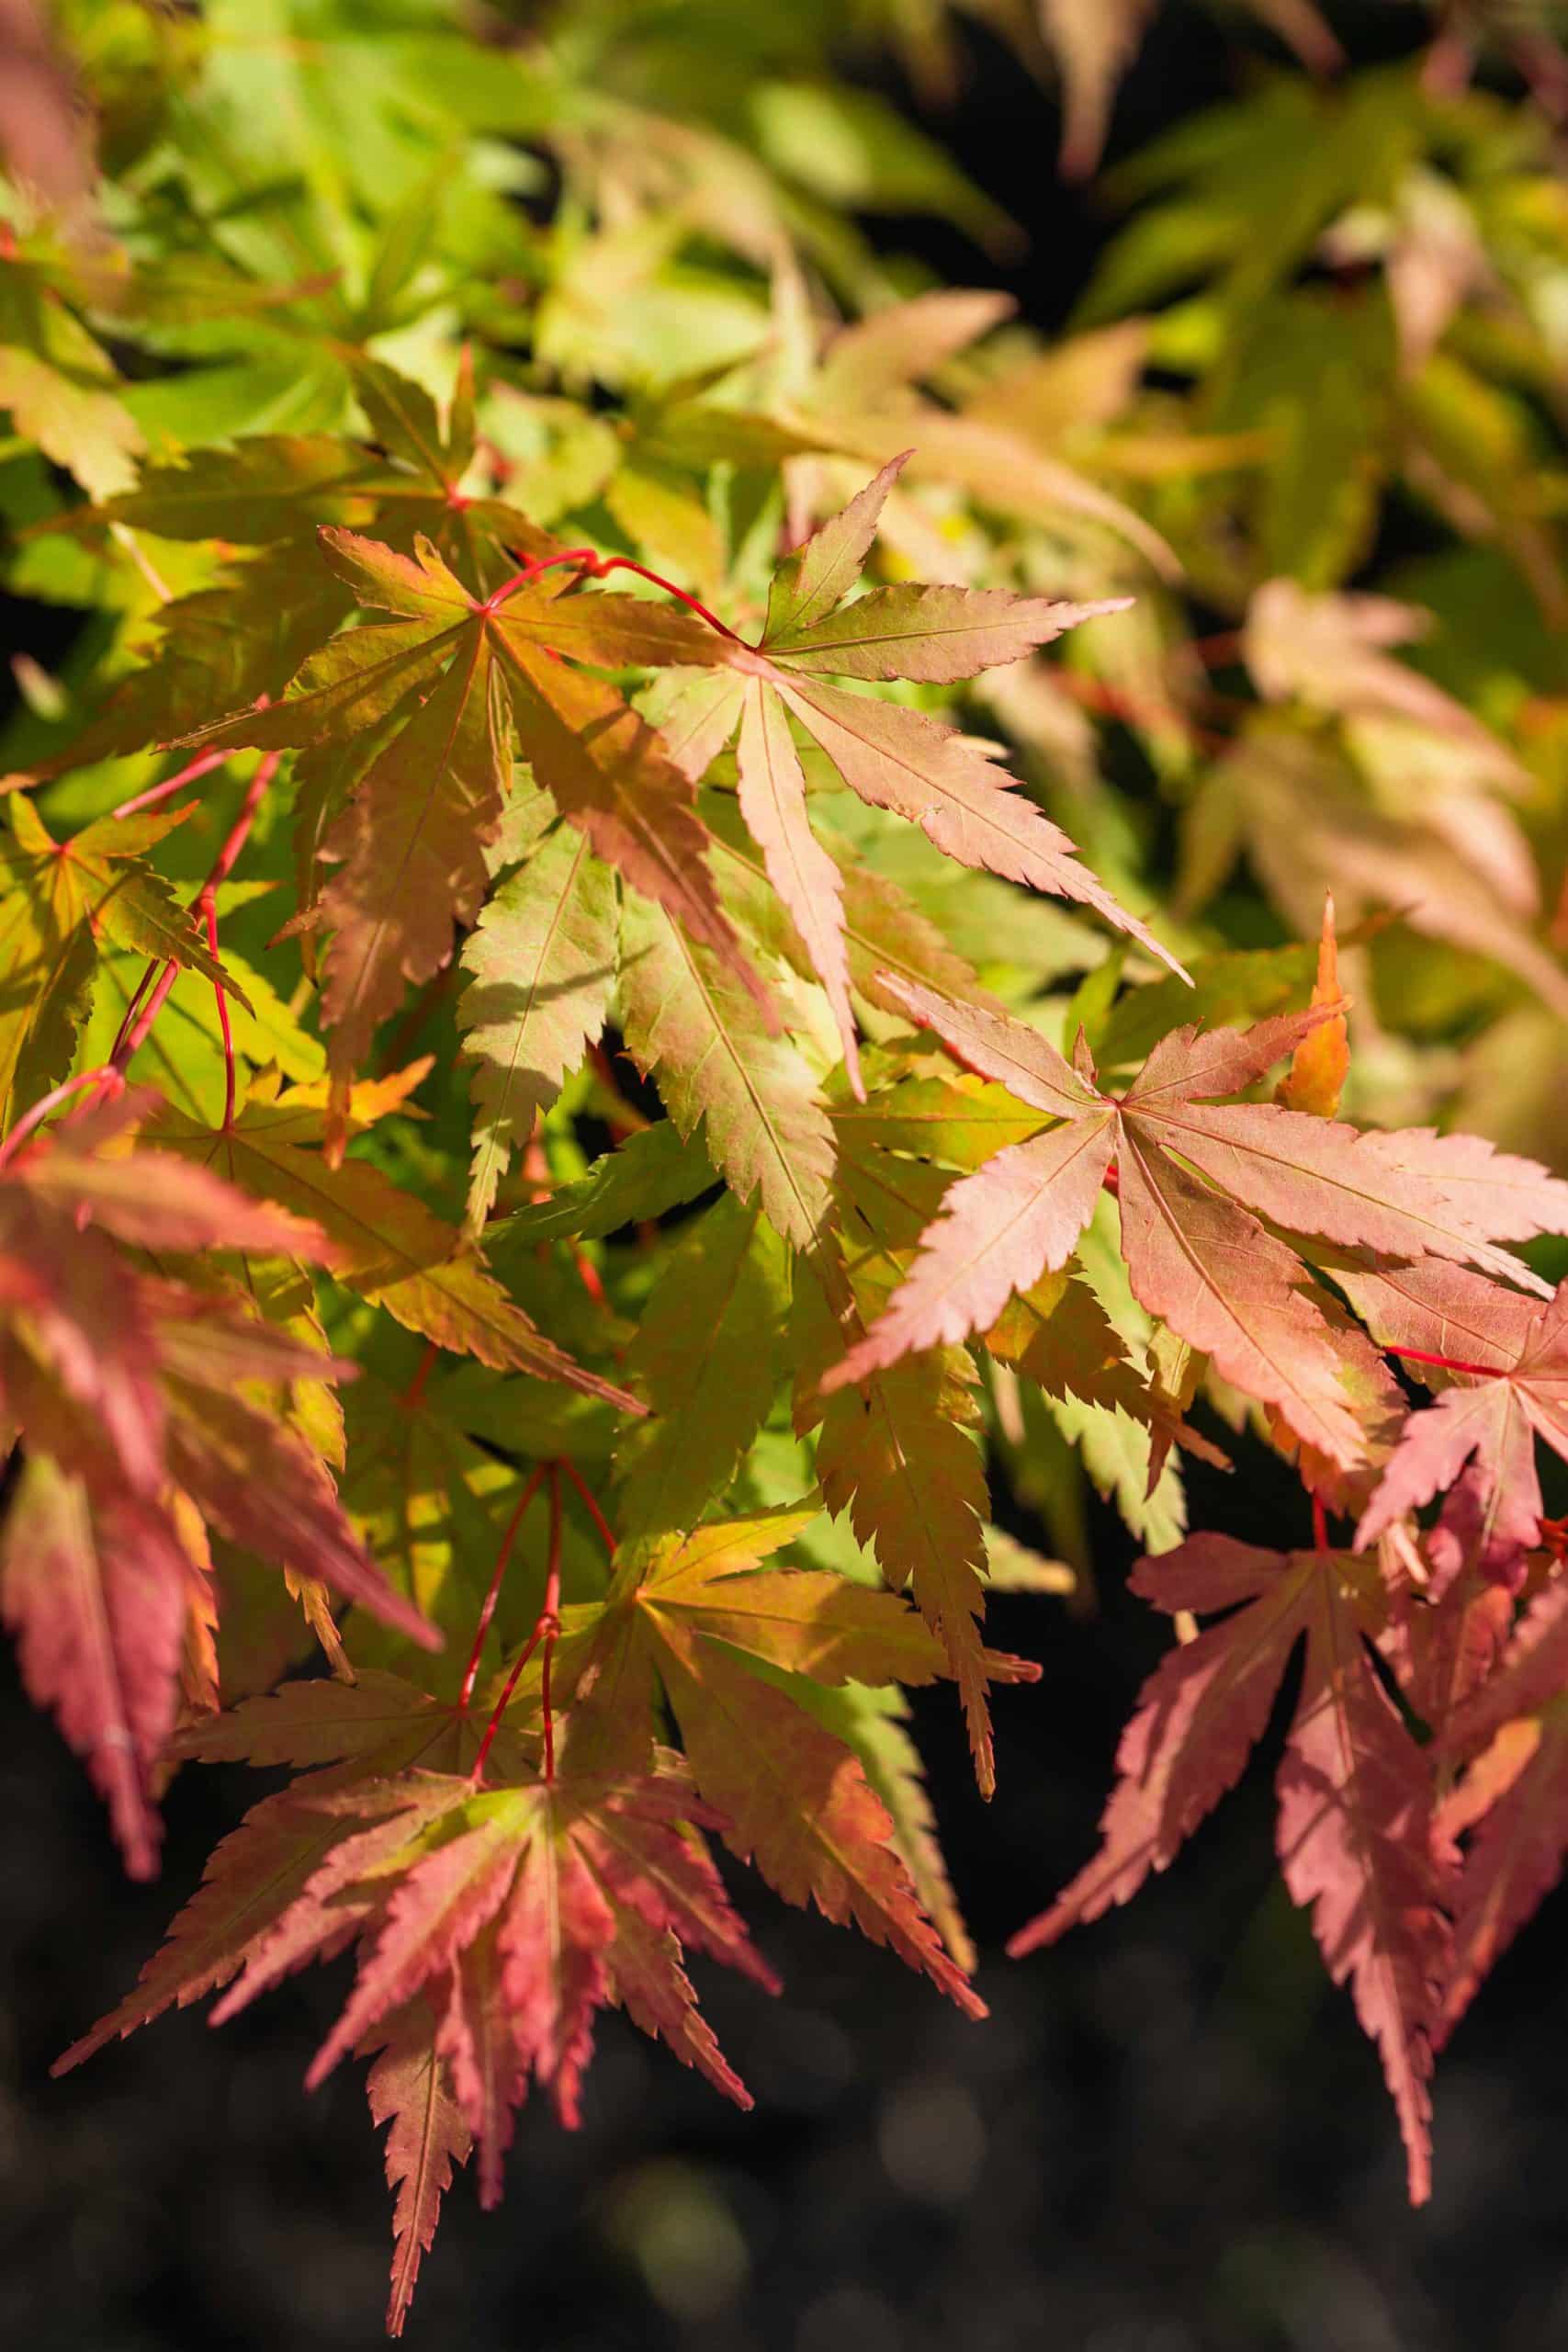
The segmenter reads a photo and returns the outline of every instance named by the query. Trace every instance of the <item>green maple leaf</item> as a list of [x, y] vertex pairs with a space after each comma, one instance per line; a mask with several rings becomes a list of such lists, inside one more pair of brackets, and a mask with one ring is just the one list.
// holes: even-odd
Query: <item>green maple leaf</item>
[[146, 864], [144, 854], [181, 823], [185, 812], [101, 819], [63, 842], [55, 841], [25, 794], [14, 793], [7, 803], [12, 839], [0, 842], [0, 1102], [5, 1125], [64, 1075], [88, 1011], [100, 953], [108, 946], [179, 964], [250, 1004], [237, 980], [209, 953], [167, 883]]

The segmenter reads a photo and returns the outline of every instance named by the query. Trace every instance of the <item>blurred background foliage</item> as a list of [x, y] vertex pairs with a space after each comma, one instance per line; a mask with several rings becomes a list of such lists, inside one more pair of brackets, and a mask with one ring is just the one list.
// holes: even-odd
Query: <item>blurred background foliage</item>
[[[47, 219], [9, 199], [0, 300], [0, 509], [12, 679], [0, 771], [36, 763], [73, 734], [165, 595], [207, 585], [211, 551], [121, 524], [107, 534], [61, 522], [193, 447], [360, 425], [355, 361], [368, 351], [446, 397], [470, 346], [488, 481], [562, 537], [640, 544], [700, 594], [757, 594], [778, 528], [750, 485], [780, 471], [802, 513], [914, 446], [883, 540], [894, 573], [1137, 601], [1133, 616], [1076, 631], [1060, 661], [998, 674], [965, 702], [1129, 904], [1158, 910], [1213, 1017], [1269, 1012], [1302, 985], [1326, 887], [1340, 910], [1360, 1120], [1464, 1125], [1568, 1169], [1568, 74], [1562, 12], [1545, 0], [560, 0], [547, 7], [391, 0], [60, 0], [56, 48], [32, 0], [0, 0], [0, 137], [55, 198]], [[993, 2023], [971, 2030], [831, 1933], [759, 1901], [759, 1933], [793, 1990], [765, 2013], [704, 1984], [720, 2034], [760, 2098], [748, 2123], [612, 2032], [579, 2141], [525, 2129], [507, 2215], [481, 2228], [458, 2191], [413, 2324], [429, 2343], [728, 2352], [908, 2352], [1054, 2341], [1099, 2352], [1538, 2346], [1562, 2331], [1562, 2049], [1550, 2003], [1562, 1897], [1504, 1969], [1438, 2098], [1442, 2165], [1436, 2204], [1412, 2217], [1349, 2017], [1321, 1996], [1303, 1924], [1267, 1886], [1266, 1755], [1241, 1804], [1139, 1907], [1031, 1968], [983, 1967]], [[0, 2104], [0, 2318], [9, 2340], [102, 2351], [349, 2343], [378, 2300], [382, 2191], [352, 2086], [301, 2105], [292, 2086], [334, 1994], [313, 1986], [213, 2048], [188, 2018], [57, 2090], [42, 2068], [155, 1940], [168, 1896], [126, 1891], [69, 1763], [7, 1689], [3, 1854], [13, 2004]], [[1137, 1501], [1114, 1457], [1080, 1476], [1062, 1428], [999, 1411], [1019, 1533], [1077, 1568], [1076, 1617], [1047, 1640], [1000, 1594], [994, 1638], [1046, 1653], [1045, 1684], [1004, 1704], [1001, 1794], [982, 1809], [946, 1718], [919, 1719], [961, 1894], [987, 1949], [1081, 1860], [1124, 1706], [1158, 1639], [1118, 1589], [1130, 1540], [1100, 1498], [1121, 1487], [1140, 1542], [1170, 1541], [1179, 1500]], [[1105, 1061], [1136, 1054], [1103, 939], [970, 877], [944, 919], [1000, 992], [1082, 1020]], [[170, 1888], [181, 1889], [243, 1800], [223, 1772], [172, 1791]], [[1222, 1506], [1233, 1532], [1272, 1541], [1285, 1490], [1258, 1449]], [[899, 876], [919, 899], [949, 887], [917, 841]], [[253, 1064], [299, 1034], [263, 1009]], [[54, 804], [66, 817], [95, 805], [89, 769]], [[204, 1079], [195, 997], [184, 1066]], [[1212, 1921], [1252, 1917], [1226, 1950]]]

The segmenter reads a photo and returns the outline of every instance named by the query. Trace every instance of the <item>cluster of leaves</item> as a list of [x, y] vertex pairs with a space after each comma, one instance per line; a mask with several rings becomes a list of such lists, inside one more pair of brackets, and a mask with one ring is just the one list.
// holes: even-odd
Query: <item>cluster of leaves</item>
[[[951, 1680], [988, 1793], [991, 1690], [1037, 1672], [983, 1643], [987, 1589], [1086, 1586], [1085, 1487], [1112, 1499], [1146, 1551], [1135, 1586], [1178, 1629], [1124, 1735], [1101, 1849], [1017, 1948], [1127, 1899], [1238, 1778], [1299, 1647], [1306, 1663], [1279, 1781], [1283, 1875], [1377, 2045], [1423, 2197], [1432, 2053], [1563, 1861], [1568, 1544], [1543, 1495], [1536, 1443], [1568, 1458], [1562, 939], [1541, 921], [1568, 858], [1562, 405], [1568, 218], [1542, 113], [1456, 86], [1454, 55], [1320, 86], [1294, 74], [1179, 132], [1120, 178], [1144, 207], [1109, 250], [1077, 332], [1043, 346], [990, 293], [931, 288], [863, 238], [855, 211], [937, 209], [994, 242], [1010, 224], [888, 107], [822, 76], [831, 11], [575, 5], [527, 38], [429, 0], [209, 0], [199, 16], [84, 0], [59, 12], [96, 110], [104, 173], [90, 213], [10, 187], [0, 263], [0, 498], [12, 594], [87, 616], [57, 675], [18, 658], [0, 883], [0, 1395], [11, 1452], [0, 1596], [28, 1685], [88, 1764], [132, 1872], [155, 1868], [162, 1782], [186, 1758], [292, 1769], [226, 1840], [137, 1988], [62, 2063], [216, 1989], [223, 2017], [310, 1959], [356, 1951], [355, 1986], [311, 2075], [364, 2053], [396, 2198], [395, 2333], [456, 2163], [498, 2197], [513, 2111], [536, 2080], [570, 2123], [599, 2009], [611, 2003], [744, 2103], [694, 1999], [688, 1950], [771, 1983], [715, 1866], [715, 1839], [789, 1900], [860, 1928], [975, 2015], [974, 1953], [934, 1832], [903, 1691]], [[1300, 1476], [1303, 1548], [1280, 1555], [1188, 1529], [1180, 1466], [1264, 1451]], [[1148, 12], [1047, 5], [1088, 164], [1116, 60]], [[1414, 508], [1438, 550], [1385, 577], [1381, 553]], [[991, 1492], [1043, 1521], [1056, 1560], [997, 1530]], [[861, 28], [943, 37], [944, 9], [899, 4]], [[1257, 7], [1310, 47], [1313, 10]]]

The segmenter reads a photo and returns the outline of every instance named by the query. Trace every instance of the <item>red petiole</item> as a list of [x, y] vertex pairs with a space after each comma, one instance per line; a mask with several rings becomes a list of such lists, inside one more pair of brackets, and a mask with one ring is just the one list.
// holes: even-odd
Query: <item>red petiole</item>
[[1385, 1351], [1401, 1359], [1470, 1376], [1483, 1378], [1501, 1377], [1503, 1367], [1483, 1364], [1411, 1347], [1391, 1346]]
[[560, 1632], [559, 1612], [561, 1569], [561, 1510], [559, 1464], [548, 1464], [550, 1515], [546, 1589], [540, 1612], [525, 1645], [512, 1668], [490, 1717], [469, 1777], [477, 1787], [482, 1782], [486, 1761], [523, 1671], [536, 1650], [543, 1645], [541, 1680], [545, 1783], [552, 1785], [555, 1775], [555, 1740], [550, 1683], [552, 1655]]
[[564, 1458], [559, 1465], [572, 1485], [589, 1514], [604, 1544], [607, 1557], [613, 1561], [616, 1552], [616, 1540], [593, 1496], [570, 1458]]
[[231, 754], [225, 751], [210, 751], [198, 755], [175, 775], [115, 807], [110, 812], [112, 819], [120, 820], [157, 805], [186, 786], [192, 784], [226, 763]]
[[4, 1167], [41, 1124], [56, 1109], [82, 1089], [93, 1087], [104, 1092], [117, 1093], [124, 1084], [122, 1074], [109, 1063], [67, 1080], [49, 1091], [28, 1109], [0, 1145], [0, 1167]]
[[[281, 761], [280, 752], [265, 753], [248, 787], [239, 812], [190, 910], [206, 934], [210, 952], [217, 954], [216, 892], [231, 870], [247, 840], [263, 800]], [[121, 1075], [146, 1037], [172, 989], [180, 967], [172, 961], [162, 967], [153, 962], [145, 970], [126, 1011], [107, 1067]], [[225, 1113], [222, 1131], [228, 1133], [232, 1126], [235, 1103], [235, 1067], [231, 1032], [224, 992], [215, 981], [225, 1060]], [[83, 1108], [97, 1098], [94, 1094], [85, 1098]]]
[[484, 1644], [495, 1613], [504, 1576], [525, 1516], [547, 1472], [548, 1465], [540, 1464], [526, 1482], [504, 1534], [491, 1579], [480, 1611], [458, 1702], [459, 1711], [466, 1713], [471, 1702]]
[[616, 555], [602, 556], [591, 548], [577, 548], [546, 558], [524, 561], [516, 573], [491, 596], [481, 609], [487, 613], [495, 611], [517, 591], [529, 584], [550, 569], [570, 565], [578, 568], [585, 576], [603, 579], [618, 570], [631, 571], [677, 600], [719, 633], [739, 645], [746, 642], [699, 600], [660, 574], [632, 559]]
[[523, 1672], [542, 1644], [541, 1696], [545, 1783], [549, 1786], [555, 1778], [555, 1729], [551, 1693], [553, 1653], [560, 1634], [559, 1615], [562, 1556], [561, 1476], [570, 1483], [590, 1515], [609, 1556], [615, 1558], [617, 1542], [592, 1494], [570, 1457], [538, 1466], [525, 1487], [502, 1541], [500, 1555], [481, 1609], [459, 1699], [459, 1711], [466, 1713], [471, 1702], [483, 1645], [492, 1622], [507, 1565], [527, 1510], [546, 1476], [549, 1483], [549, 1527], [546, 1588], [539, 1615], [495, 1702], [472, 1768], [471, 1780], [479, 1786], [493, 1742]]

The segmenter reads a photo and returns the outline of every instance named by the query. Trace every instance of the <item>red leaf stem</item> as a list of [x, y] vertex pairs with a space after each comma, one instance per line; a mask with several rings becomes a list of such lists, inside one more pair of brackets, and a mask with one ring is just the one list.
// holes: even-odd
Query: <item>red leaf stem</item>
[[550, 1695], [550, 1658], [560, 1630], [558, 1614], [561, 1563], [561, 1522], [558, 1464], [548, 1464], [550, 1490], [550, 1523], [546, 1589], [543, 1604], [531, 1634], [510, 1671], [490, 1717], [470, 1776], [476, 1787], [481, 1783], [488, 1756], [523, 1671], [542, 1642], [545, 1645], [541, 1687], [543, 1716], [545, 1778], [547, 1784], [554, 1779], [554, 1731]]
[[161, 803], [185, 786], [191, 784], [226, 763], [231, 755], [229, 752], [215, 750], [199, 753], [175, 774], [118, 805], [110, 812], [112, 819], [120, 820]]
[[1503, 1368], [1475, 1363], [1406, 1346], [1392, 1346], [1386, 1351], [1398, 1358], [1474, 1377], [1497, 1378]]
[[521, 562], [519, 571], [494, 592], [481, 609], [492, 613], [514, 593], [550, 569], [572, 564], [587, 576], [602, 580], [617, 570], [631, 571], [674, 598], [721, 635], [740, 645], [747, 642], [696, 598], [658, 572], [630, 558], [616, 555], [601, 556], [590, 547], [569, 549], [552, 556]]
[[544, 1478], [547, 1465], [540, 1464], [527, 1480], [503, 1535], [491, 1582], [479, 1614], [458, 1701], [459, 1711], [466, 1713], [471, 1703], [482, 1651], [496, 1609], [504, 1576], [523, 1520]]
[[608, 1557], [613, 1561], [617, 1548], [617, 1542], [598, 1504], [572, 1461], [564, 1456], [558, 1465], [572, 1485], [591, 1517], [604, 1544]]
[[46, 1093], [25, 1113], [0, 1145], [0, 1168], [4, 1167], [52, 1111], [82, 1089], [99, 1085], [107, 1091], [118, 1091], [123, 1080], [119, 1071], [107, 1063], [67, 1080]]

